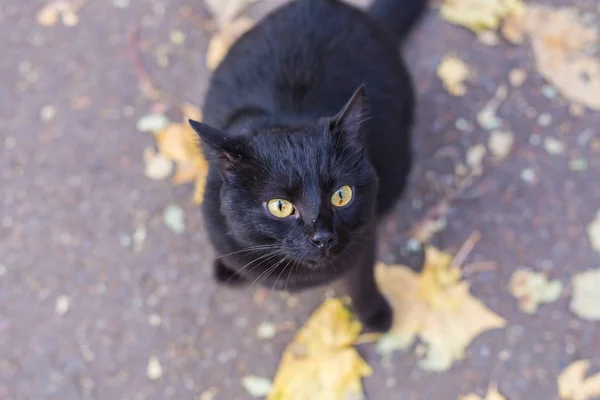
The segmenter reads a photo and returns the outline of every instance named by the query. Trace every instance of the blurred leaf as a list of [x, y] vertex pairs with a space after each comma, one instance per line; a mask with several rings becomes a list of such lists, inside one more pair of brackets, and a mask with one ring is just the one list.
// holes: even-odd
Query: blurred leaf
[[588, 225], [587, 229], [588, 237], [593, 248], [596, 252], [600, 253], [600, 209], [597, 214], [595, 219]]
[[438, 77], [442, 80], [444, 86], [449, 93], [455, 96], [462, 96], [466, 93], [466, 89], [464, 82], [470, 74], [469, 67], [464, 62], [457, 58], [448, 56], [445, 56], [438, 67], [437, 72]]
[[499, 162], [505, 159], [509, 155], [514, 143], [514, 137], [512, 133], [508, 132], [497, 131], [493, 131], [490, 135], [488, 141], [488, 147], [493, 158], [495, 162]]
[[584, 320], [593, 321], [600, 321], [600, 269], [596, 269], [578, 273], [574, 275], [572, 279], [573, 291], [572, 299], [570, 305], [570, 310]]
[[255, 25], [255, 21], [245, 17], [242, 17], [232, 22], [225, 25], [216, 33], [212, 37], [209, 43], [206, 58], [207, 66], [210, 70], [214, 70], [221, 62], [234, 42], [251, 28]]
[[594, 375], [586, 379], [586, 375], [589, 369], [590, 365], [589, 361], [585, 360], [579, 360], [571, 364], [561, 372], [557, 380], [559, 393], [562, 400], [591, 400], [600, 397], [600, 373]]
[[157, 133], [163, 130], [168, 126], [169, 122], [168, 118], [162, 114], [153, 114], [155, 113], [146, 115], [139, 119], [136, 125], [137, 130], [141, 132], [148, 132]]
[[145, 175], [150, 178], [156, 180], [163, 180], [168, 178], [171, 174], [173, 169], [173, 165], [172, 161], [160, 153], [155, 152], [155, 150], [149, 147], [144, 150], [143, 156], [145, 164]]
[[163, 215], [163, 220], [166, 225], [174, 232], [178, 234], [183, 233], [185, 230], [184, 212], [182, 208], [175, 204], [171, 204], [164, 208]]
[[423, 370], [443, 371], [448, 370], [455, 360], [462, 359], [466, 348], [473, 339], [485, 331], [491, 329], [504, 327], [505, 320], [491, 311], [477, 299], [471, 296], [468, 282], [462, 281], [460, 269], [452, 264], [452, 256], [427, 245], [426, 249], [425, 265], [421, 275], [404, 266], [378, 264], [376, 268], [376, 278], [381, 289], [392, 305], [395, 313], [394, 326], [388, 335], [397, 335], [400, 339], [395, 342], [407, 347], [418, 338], [426, 345], [426, 357], [417, 364]]
[[201, 120], [202, 116], [201, 111], [196, 107], [188, 103], [180, 105], [183, 115], [183, 123], [173, 123], [158, 116], [147, 116], [138, 121], [138, 129], [155, 132], [155, 138], [159, 153], [157, 156], [147, 149], [143, 155], [146, 162], [146, 175], [154, 179], [163, 179], [170, 174], [172, 170], [167, 171], [167, 165], [172, 168], [171, 161], [177, 162], [176, 171], [172, 179], [173, 184], [180, 184], [194, 182], [195, 186], [193, 198], [194, 203], [200, 205], [203, 201], [204, 193], [208, 170], [208, 164], [202, 152], [197, 134], [189, 125], [188, 119]]
[[563, 290], [562, 282], [557, 280], [549, 281], [545, 274], [527, 269], [522, 269], [514, 272], [511, 279], [509, 289], [512, 295], [518, 299], [519, 308], [522, 312], [532, 314], [536, 312], [540, 304], [545, 303], [551, 303], [558, 300]]
[[242, 385], [247, 392], [253, 397], [264, 397], [268, 395], [271, 391], [272, 385], [271, 381], [265, 378], [260, 377], [253, 375], [247, 375], [242, 378]]
[[496, 386], [495, 385], [491, 385], [489, 386], [487, 394], [485, 398], [481, 398], [481, 397], [477, 395], [472, 393], [462, 397], [458, 400], [507, 400], [504, 396], [500, 394]]
[[524, 4], [519, 0], [445, 0], [440, 7], [441, 16], [446, 20], [452, 23], [466, 27], [477, 33], [490, 29], [494, 30], [498, 28], [503, 18], [512, 14], [522, 14], [524, 11]]
[[71, 27], [77, 25], [79, 21], [78, 17], [76, 13], [82, 5], [82, 0], [74, 1], [50, 0], [48, 3], [38, 10], [36, 17], [37, 22], [42, 26], [48, 27], [56, 25], [59, 19], [59, 17], [64, 26]]
[[363, 398], [361, 378], [372, 374], [372, 369], [360, 356], [352, 346], [362, 329], [360, 322], [353, 320], [352, 316], [339, 299], [328, 299], [315, 311], [309, 320], [296, 336], [294, 340], [285, 350], [273, 384], [273, 388], [267, 400], [304, 400], [308, 399], [331, 400], [357, 398]]
[[596, 32], [592, 29], [583, 26], [578, 20], [577, 12], [570, 8], [556, 8], [540, 5], [528, 5], [525, 17], [525, 26], [530, 37], [536, 61], [537, 70], [543, 77], [554, 85], [563, 96], [574, 103], [583, 105], [591, 109], [600, 110], [600, 59], [584, 54], [585, 47], [596, 44], [598, 40]]

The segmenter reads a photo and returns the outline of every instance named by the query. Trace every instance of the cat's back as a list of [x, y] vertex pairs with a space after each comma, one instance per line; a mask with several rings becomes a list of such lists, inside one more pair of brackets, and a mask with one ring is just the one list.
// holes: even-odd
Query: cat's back
[[365, 84], [373, 108], [386, 109], [390, 107], [389, 98], [407, 89], [405, 68], [397, 53], [395, 42], [378, 27], [368, 15], [337, 0], [298, 0], [285, 5], [266, 17], [253, 29], [236, 42], [212, 77], [204, 108], [206, 123], [226, 130], [231, 121], [243, 112], [283, 115], [299, 114], [308, 118], [332, 115], [339, 110], [360, 84]]

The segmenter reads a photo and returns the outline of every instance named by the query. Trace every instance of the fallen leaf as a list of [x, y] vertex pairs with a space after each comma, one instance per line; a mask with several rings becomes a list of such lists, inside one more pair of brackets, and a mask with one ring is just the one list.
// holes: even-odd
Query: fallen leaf
[[248, 375], [243, 377], [241, 383], [245, 390], [253, 397], [263, 397], [267, 396], [270, 392], [272, 387], [272, 382], [268, 379], [264, 378], [253, 375]]
[[449, 93], [455, 96], [462, 96], [466, 93], [466, 89], [464, 82], [468, 77], [470, 72], [469, 68], [464, 62], [455, 57], [445, 56], [438, 67], [437, 72], [438, 77], [442, 80], [444, 86]]
[[558, 139], [551, 137], [546, 137], [544, 140], [544, 149], [551, 155], [555, 155], [564, 153], [566, 147], [564, 143]]
[[149, 114], [144, 116], [137, 121], [136, 127], [138, 131], [143, 132], [148, 132], [157, 133], [163, 130], [168, 126], [169, 122], [168, 118], [162, 114]]
[[512, 14], [519, 14], [524, 12], [524, 4], [519, 0], [445, 0], [440, 7], [441, 16], [446, 20], [454, 24], [461, 25], [477, 33], [490, 29], [495, 30], [500, 26], [502, 19]]
[[580, 104], [595, 110], [600, 110], [600, 59], [584, 54], [585, 47], [598, 42], [597, 33], [579, 22], [576, 10], [569, 8], [554, 8], [542, 5], [529, 5], [525, 14], [525, 27], [531, 41], [538, 71], [546, 80], [553, 84], [564, 97], [576, 104]]
[[[193, 198], [194, 203], [198, 205], [202, 203], [208, 171], [208, 164], [201, 149], [198, 137], [194, 130], [189, 126], [188, 119], [202, 120], [201, 110], [189, 103], [184, 103], [180, 106], [183, 113], [183, 123], [167, 123], [162, 129], [158, 129], [165, 124], [165, 120], [157, 116], [150, 116], [142, 118], [138, 123], [138, 129], [155, 132], [155, 136], [157, 147], [161, 156], [169, 160], [176, 162], [177, 166], [172, 182], [177, 185], [194, 181], [195, 187]], [[145, 156], [149, 159], [152, 155], [146, 150]], [[166, 166], [161, 159], [161, 164], [157, 168]], [[163, 176], [158, 171], [154, 171], [160, 176]]]
[[353, 319], [351, 313], [345, 308], [340, 299], [331, 298], [326, 300], [313, 314], [304, 327], [299, 331], [294, 340], [285, 350], [273, 384], [273, 388], [267, 400], [297, 400], [314, 399], [327, 400], [363, 398], [361, 378], [372, 374], [372, 369], [360, 356], [352, 346], [357, 339], [362, 328], [360, 322]]
[[209, 43], [206, 58], [207, 66], [210, 70], [214, 70], [221, 62], [226, 55], [229, 49], [233, 43], [251, 28], [255, 25], [255, 21], [246, 17], [242, 17], [232, 22], [225, 25], [216, 33], [212, 37]]
[[420, 275], [405, 266], [377, 264], [376, 276], [379, 286], [394, 308], [394, 325], [390, 333], [399, 336], [397, 343], [411, 344], [419, 337], [426, 347], [425, 358], [419, 361], [418, 366], [423, 370], [442, 371], [449, 369], [453, 362], [464, 357], [465, 349], [473, 339], [487, 330], [504, 327], [505, 320], [491, 311], [482, 303], [470, 294], [470, 283], [461, 280], [460, 268], [452, 264], [453, 256], [428, 245], [425, 249], [425, 265]]
[[164, 208], [163, 215], [163, 220], [166, 225], [174, 232], [178, 234], [183, 233], [185, 230], [184, 212], [179, 205], [171, 204]]
[[589, 361], [585, 360], [580, 360], [574, 362], [564, 369], [559, 376], [557, 381], [559, 394], [562, 400], [591, 400], [600, 397], [600, 373], [594, 375], [590, 377], [586, 378], [590, 365]]
[[57, 298], [55, 306], [55, 310], [57, 314], [62, 316], [63, 315], [67, 313], [70, 308], [71, 304], [71, 298], [65, 295], [62, 295]]
[[277, 327], [273, 323], [263, 322], [257, 328], [257, 332], [256, 330], [257, 336], [261, 339], [271, 339], [276, 335], [277, 331]]
[[532, 314], [536, 312], [540, 304], [545, 303], [551, 303], [557, 300], [563, 292], [563, 284], [558, 280], [549, 281], [546, 275], [542, 273], [533, 271], [529, 269], [522, 269], [514, 272], [511, 278], [509, 289], [511, 293], [518, 301], [519, 308], [522, 312]]
[[572, 299], [570, 305], [570, 310], [584, 320], [595, 321], [600, 321], [600, 289], [600, 269], [596, 269], [575, 274], [572, 279], [573, 291]]
[[483, 398], [477, 395], [472, 393], [462, 397], [458, 400], [506, 400], [506, 398], [502, 395], [500, 393], [495, 385], [490, 385], [487, 394], [485, 398]]
[[527, 78], [527, 73], [524, 69], [520, 68], [515, 68], [510, 71], [509, 76], [509, 80], [512, 86], [515, 87], [519, 87], [523, 85]]
[[511, 150], [514, 143], [514, 136], [509, 132], [495, 131], [490, 134], [488, 141], [488, 147], [493, 158], [495, 162], [499, 162], [505, 159], [509, 155]]
[[173, 165], [172, 161], [160, 153], [158, 153], [153, 149], [151, 147], [147, 147], [144, 151], [143, 157], [145, 165], [144, 173], [148, 177], [155, 180], [163, 180], [168, 178], [171, 174], [173, 169]]
[[146, 373], [147, 371], [147, 376], [152, 380], [156, 380], [162, 377], [162, 367], [157, 357], [152, 355], [149, 359], [147, 366]]
[[230, 23], [245, 9], [251, 4], [260, 0], [204, 0], [205, 4], [213, 16], [219, 26], [224, 26]]
[[74, 2], [55, 0], [49, 2], [38, 10], [36, 17], [37, 22], [42, 26], [46, 27], [55, 26], [59, 19], [60, 18], [64, 26], [71, 27], [77, 25], [79, 21], [76, 12], [82, 6], [81, 1]]
[[486, 147], [482, 144], [477, 144], [467, 149], [466, 157], [466, 161], [467, 165], [471, 168], [473, 175], [481, 175], [482, 171], [482, 163], [487, 151]]
[[588, 237], [593, 248], [596, 252], [600, 253], [600, 209], [597, 213], [596, 218], [588, 225], [587, 229]]

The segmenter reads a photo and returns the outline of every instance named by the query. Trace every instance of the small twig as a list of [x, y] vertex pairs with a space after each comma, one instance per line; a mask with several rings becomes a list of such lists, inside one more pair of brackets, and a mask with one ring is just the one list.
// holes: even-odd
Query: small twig
[[135, 27], [130, 30], [128, 37], [128, 49], [134, 65], [134, 69], [141, 81], [143, 94], [152, 101], [155, 101], [161, 98], [161, 92], [155, 85], [151, 76], [142, 59], [139, 46], [140, 38], [140, 27]]
[[374, 332], [370, 332], [372, 333], [368, 333], [362, 334], [358, 337], [354, 343], [354, 345], [366, 344], [375, 342], [379, 340], [383, 335], [380, 333]]
[[455, 255], [451, 263], [454, 266], [458, 266], [462, 265], [477, 243], [481, 238], [481, 233], [478, 231], [474, 231], [465, 242], [458, 251]]
[[483, 261], [471, 263], [467, 265], [462, 268], [463, 272], [463, 278], [467, 278], [477, 273], [492, 271], [496, 271], [498, 267], [497, 263], [493, 261]]

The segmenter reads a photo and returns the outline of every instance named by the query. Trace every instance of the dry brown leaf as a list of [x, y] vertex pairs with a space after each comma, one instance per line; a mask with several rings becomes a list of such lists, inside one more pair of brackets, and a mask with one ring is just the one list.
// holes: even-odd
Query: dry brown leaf
[[533, 271], [529, 269], [522, 269], [514, 272], [511, 279], [509, 288], [512, 295], [518, 299], [519, 308], [522, 312], [532, 314], [536, 312], [540, 304], [545, 303], [551, 303], [558, 300], [563, 290], [562, 282], [558, 280], [549, 281], [546, 275], [542, 273]]
[[588, 225], [587, 229], [588, 237], [590, 241], [592, 247], [596, 252], [600, 253], [600, 209], [597, 214], [595, 219]]
[[194, 130], [189, 126], [188, 119], [193, 119], [197, 121], [202, 120], [202, 115], [200, 110], [194, 106], [188, 103], [184, 103], [181, 107], [183, 114], [183, 123], [175, 123], [169, 122], [164, 129], [154, 134], [159, 152], [162, 157], [177, 163], [176, 172], [172, 179], [174, 184], [181, 184], [191, 182], [195, 182], [195, 187], [193, 199], [194, 203], [201, 204], [203, 200], [206, 180], [208, 172], [208, 164], [201, 149], [199, 140]]
[[462, 397], [458, 400], [506, 400], [506, 398], [501, 394], [500, 393], [497, 388], [496, 385], [490, 385], [487, 394], [485, 398], [482, 398], [476, 394], [472, 393]]
[[590, 377], [586, 378], [590, 365], [589, 361], [585, 360], [580, 360], [574, 362], [564, 369], [559, 376], [557, 381], [558, 385], [559, 394], [562, 400], [591, 400], [600, 396], [600, 372]]
[[573, 294], [570, 306], [571, 311], [583, 319], [591, 321], [600, 321], [600, 289], [600, 269], [590, 270], [575, 274], [572, 279]]
[[212, 37], [209, 43], [206, 57], [207, 67], [211, 70], [216, 69], [226, 55], [229, 49], [235, 41], [254, 26], [255, 21], [246, 17], [242, 17], [232, 22], [225, 25], [216, 33]]
[[518, 15], [524, 12], [524, 4], [519, 0], [445, 0], [440, 9], [441, 16], [446, 20], [454, 24], [461, 25], [477, 33], [490, 29], [494, 30], [498, 28], [503, 18], [509, 15], [514, 14]]
[[372, 374], [372, 369], [360, 356], [353, 346], [362, 328], [360, 322], [353, 320], [351, 313], [345, 308], [340, 299], [328, 299], [316, 310], [303, 328], [299, 331], [294, 340], [285, 350], [273, 384], [268, 400], [301, 400], [312, 399], [329, 400], [363, 398], [361, 378]]
[[455, 96], [462, 96], [466, 93], [466, 89], [464, 82], [468, 77], [470, 73], [469, 67], [464, 62], [459, 59], [454, 57], [447, 56], [444, 57], [437, 70], [438, 77], [442, 80], [444, 86], [449, 93]]
[[491, 311], [482, 303], [470, 294], [468, 281], [461, 281], [461, 270], [452, 264], [452, 256], [427, 245], [424, 270], [421, 274], [417, 274], [407, 267], [400, 265], [389, 266], [379, 263], [376, 268], [376, 276], [379, 286], [394, 308], [394, 326], [390, 334], [403, 338], [400, 342], [408, 346], [418, 337], [426, 346], [425, 358], [419, 362], [419, 367], [426, 370], [443, 371], [448, 370], [455, 360], [463, 359], [466, 348], [473, 339], [487, 330], [504, 327], [506, 320]]
[[525, 27], [530, 37], [536, 61], [536, 66], [539, 73], [556, 87], [563, 96], [574, 103], [583, 105], [591, 109], [600, 110], [600, 59], [586, 55], [583, 51], [587, 46], [597, 42], [598, 38], [595, 31], [585, 27], [579, 22], [576, 10], [569, 8], [556, 8], [540, 5], [528, 5], [525, 17]]

